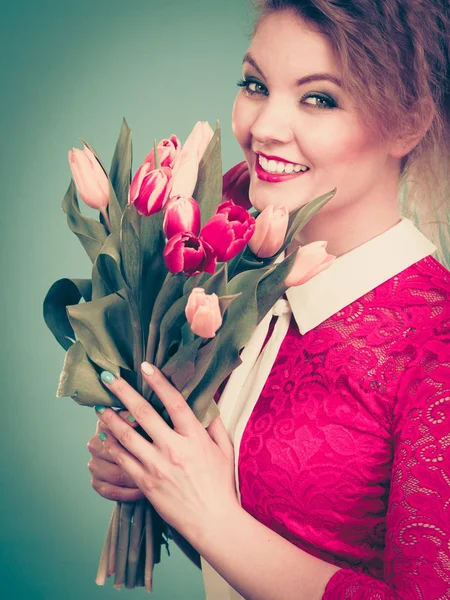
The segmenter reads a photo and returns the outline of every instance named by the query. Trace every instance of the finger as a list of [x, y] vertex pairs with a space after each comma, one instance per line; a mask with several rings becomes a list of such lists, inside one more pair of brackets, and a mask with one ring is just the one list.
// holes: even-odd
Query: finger
[[167, 445], [171, 443], [175, 434], [172, 430], [152, 406], [130, 385], [122, 378], [116, 377], [108, 371], [102, 371], [101, 376], [102, 382], [110, 391], [116, 395], [127, 408], [136, 420], [136, 421], [158, 446]]
[[103, 431], [105, 434], [111, 433], [108, 427], [99, 420], [96, 429], [96, 433], [89, 440], [87, 444], [88, 450], [93, 457], [98, 458], [113, 463], [114, 461], [110, 455], [108, 451], [104, 446], [98, 436], [99, 433]]
[[135, 482], [139, 485], [137, 477], [142, 477], [144, 464], [155, 463], [159, 461], [158, 455], [159, 453], [153, 444], [148, 441], [120, 418], [112, 409], [102, 407], [102, 411], [98, 417], [107, 425], [112, 434], [100, 434], [105, 447], [109, 452], [115, 462], [127, 472]]
[[153, 390], [164, 405], [172, 421], [175, 431], [183, 436], [199, 435], [201, 431], [205, 431], [182, 395], [167, 379], [157, 368], [144, 362], [141, 366], [143, 376], [148, 384]]
[[116, 464], [102, 459], [98, 457], [94, 457], [88, 463], [88, 467], [95, 480], [102, 481], [118, 487], [137, 488], [136, 484], [127, 473]]
[[206, 429], [208, 433], [212, 439], [219, 447], [228, 458], [234, 458], [234, 448], [227, 431], [219, 414], [215, 419], [214, 418]]
[[133, 415], [127, 410], [122, 409], [117, 412], [117, 413], [127, 424], [136, 429], [139, 425]]
[[[87, 446], [89, 451], [93, 457], [97, 457], [109, 462], [114, 463], [114, 461], [98, 437], [98, 433], [102, 431], [106, 433], [110, 432], [110, 428], [98, 418], [97, 422], [95, 434], [88, 442]], [[130, 426], [136, 428], [139, 426], [130, 412], [122, 409], [115, 412]], [[130, 422], [130, 418], [134, 420]]]
[[123, 502], [133, 502], [141, 499], [145, 496], [139, 488], [132, 489], [128, 488], [122, 488], [105, 482], [92, 479], [91, 483], [94, 490], [106, 499]]

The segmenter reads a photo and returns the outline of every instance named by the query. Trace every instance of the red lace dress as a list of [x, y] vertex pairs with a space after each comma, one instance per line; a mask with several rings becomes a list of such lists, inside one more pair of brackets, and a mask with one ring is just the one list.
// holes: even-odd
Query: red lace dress
[[355, 301], [302, 336], [293, 319], [275, 363], [242, 435], [238, 468], [242, 506], [257, 519], [300, 548], [324, 560], [342, 567], [329, 581], [323, 600], [427, 599], [450, 598], [450, 273], [432, 257], [426, 257]]

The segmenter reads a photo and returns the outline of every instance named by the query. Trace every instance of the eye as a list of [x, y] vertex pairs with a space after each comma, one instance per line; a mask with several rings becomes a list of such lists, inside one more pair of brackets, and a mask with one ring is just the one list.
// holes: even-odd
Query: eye
[[265, 85], [253, 78], [249, 78], [245, 77], [237, 82], [237, 86], [244, 88], [245, 92], [250, 95], [268, 95], [268, 91]]
[[338, 107], [337, 103], [329, 96], [325, 94], [319, 93], [310, 93], [302, 98], [301, 102], [315, 108], [322, 109], [332, 109]]

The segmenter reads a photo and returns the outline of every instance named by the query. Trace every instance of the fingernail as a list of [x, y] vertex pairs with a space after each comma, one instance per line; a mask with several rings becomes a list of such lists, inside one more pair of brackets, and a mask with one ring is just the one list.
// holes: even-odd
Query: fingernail
[[133, 415], [130, 414], [128, 417], [128, 421], [132, 423], [134, 423], [136, 420]]
[[94, 407], [97, 412], [101, 414], [105, 411], [106, 407], [103, 405], [95, 405], [95, 407]]
[[105, 383], [110, 384], [115, 380], [115, 376], [110, 372], [108, 371], [103, 371], [101, 374], [101, 378]]
[[154, 368], [147, 362], [143, 362], [141, 365], [141, 369], [143, 373], [149, 376], [153, 374], [154, 370]]
[[103, 443], [106, 440], [107, 436], [108, 435], [104, 432], [102, 431], [100, 432], [99, 432], [98, 436]]

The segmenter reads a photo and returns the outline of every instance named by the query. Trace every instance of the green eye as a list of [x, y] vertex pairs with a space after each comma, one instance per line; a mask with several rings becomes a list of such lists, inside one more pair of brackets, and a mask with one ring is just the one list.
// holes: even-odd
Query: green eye
[[252, 78], [245, 78], [238, 81], [237, 84], [240, 87], [244, 88], [246, 92], [250, 95], [268, 95], [267, 89], [262, 83]]
[[330, 97], [324, 94], [314, 93], [306, 96], [302, 99], [302, 103], [321, 109], [331, 109], [337, 107], [337, 103]]

